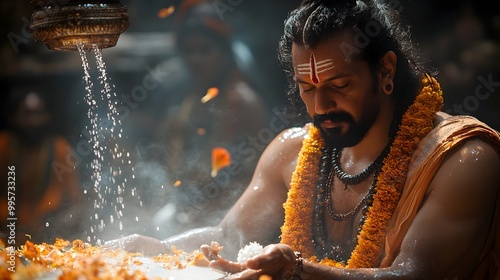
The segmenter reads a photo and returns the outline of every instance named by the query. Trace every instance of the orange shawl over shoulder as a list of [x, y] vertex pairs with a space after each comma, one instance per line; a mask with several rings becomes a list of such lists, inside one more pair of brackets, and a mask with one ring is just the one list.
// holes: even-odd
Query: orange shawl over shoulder
[[[475, 118], [467, 116], [456, 116], [450, 117], [443, 113], [438, 113], [438, 119], [443, 119], [436, 126], [420, 143], [411, 160], [407, 178], [402, 196], [393, 216], [387, 235], [385, 249], [385, 255], [380, 267], [389, 267], [397, 255], [403, 239], [423, 201], [428, 187], [448, 151], [455, 147], [463, 141], [472, 137], [480, 137], [494, 146], [500, 155], [500, 134]], [[500, 219], [500, 199], [497, 197], [497, 205], [487, 244], [484, 249], [481, 257], [479, 266], [471, 279], [492, 279], [499, 276], [500, 260], [500, 230], [498, 226]]]

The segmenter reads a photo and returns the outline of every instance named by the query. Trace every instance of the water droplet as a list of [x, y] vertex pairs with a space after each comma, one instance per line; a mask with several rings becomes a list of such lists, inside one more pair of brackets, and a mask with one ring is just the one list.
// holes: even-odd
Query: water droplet
[[[90, 161], [91, 177], [97, 198], [94, 202], [94, 209], [102, 209], [97, 213], [104, 213], [101, 211], [115, 210], [110, 215], [109, 221], [113, 224], [115, 219], [119, 219], [125, 215], [122, 211], [125, 207], [124, 193], [128, 193], [128, 180], [134, 178], [132, 162], [129, 153], [116, 142], [126, 134], [121, 126], [122, 122], [117, 109], [120, 104], [115, 88], [107, 74], [101, 49], [97, 45], [93, 45], [92, 49], [94, 53], [97, 70], [97, 81], [95, 85], [99, 87], [100, 91], [95, 92], [88, 60], [83, 46], [78, 47], [84, 71], [83, 79], [86, 93], [84, 99], [89, 108], [86, 113], [90, 123], [87, 127], [88, 135], [81, 137], [89, 137], [88, 141], [92, 150], [91, 154], [94, 158]], [[101, 231], [105, 226], [104, 220], [99, 220], [99, 215], [96, 213], [88, 218], [95, 224], [91, 231]], [[132, 195], [142, 205], [137, 189], [133, 188]], [[125, 226], [120, 221], [120, 231]], [[121, 172], [123, 167], [128, 168], [125, 172]], [[86, 189], [83, 194], [88, 194]], [[116, 167], [115, 163], [121, 165]]]
[[50, 224], [48, 223], [50, 222], [46, 222], [46, 227], [49, 227]]

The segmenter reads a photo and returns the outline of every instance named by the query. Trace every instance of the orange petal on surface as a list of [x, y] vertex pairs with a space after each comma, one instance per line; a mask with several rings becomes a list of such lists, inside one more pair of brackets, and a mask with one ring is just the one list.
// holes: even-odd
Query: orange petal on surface
[[175, 6], [172, 5], [167, 8], [160, 9], [157, 14], [158, 17], [161, 18], [165, 18], [171, 15], [175, 10]]
[[211, 100], [217, 96], [219, 92], [219, 89], [215, 87], [212, 87], [208, 89], [206, 94], [201, 100], [202, 103], [205, 103]]
[[176, 180], [173, 184], [173, 186], [177, 188], [177, 187], [181, 186], [181, 180]]
[[219, 170], [230, 165], [231, 163], [231, 157], [229, 152], [224, 148], [220, 147], [217, 147], [212, 150], [212, 170], [211, 175], [212, 177], [216, 177]]

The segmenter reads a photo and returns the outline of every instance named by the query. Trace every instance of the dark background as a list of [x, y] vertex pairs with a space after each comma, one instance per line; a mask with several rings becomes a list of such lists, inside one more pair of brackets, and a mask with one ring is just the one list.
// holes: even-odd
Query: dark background
[[[387, 0], [399, 7], [405, 21], [412, 26], [411, 30], [416, 44], [429, 61], [429, 65], [439, 70], [438, 79], [443, 89], [445, 100], [444, 111], [454, 114], [466, 113], [477, 117], [495, 129], [500, 130], [500, 12], [493, 7], [493, 1], [439, 1], [431, 0], [405, 1]], [[6, 115], [6, 102], [10, 89], [25, 84], [34, 85], [44, 91], [49, 92], [51, 112], [55, 115], [57, 131], [68, 139], [72, 145], [77, 145], [83, 138], [81, 132], [88, 123], [84, 84], [82, 80], [83, 70], [78, 52], [61, 52], [50, 50], [40, 42], [35, 42], [27, 30], [33, 8], [28, 0], [0, 0], [0, 99], [2, 111], [0, 118], [0, 130], [7, 128]], [[108, 75], [118, 95], [129, 94], [134, 87], [142, 84], [142, 80], [148, 73], [146, 67], [153, 68], [175, 55], [171, 33], [174, 22], [173, 16], [161, 19], [157, 15], [158, 10], [176, 4], [180, 1], [158, 0], [121, 0], [128, 8], [130, 27], [121, 35], [116, 47], [103, 50], [103, 57], [107, 67]], [[277, 58], [277, 44], [282, 32], [283, 22], [289, 11], [298, 5], [300, 1], [241, 0], [239, 4], [223, 14], [224, 21], [232, 26], [234, 39], [243, 43], [251, 52], [253, 59], [246, 65], [253, 84], [264, 99], [269, 109], [281, 109], [288, 104], [285, 95], [287, 85]], [[151, 137], [155, 130], [154, 123], [149, 122], [153, 116], [153, 106], [161, 111], [170, 105], [163, 85], [148, 93], [147, 98], [131, 111], [124, 124], [124, 134], [132, 146], [140, 139]], [[482, 88], [480, 99], [476, 98], [475, 89], [482, 84], [481, 79], [494, 81], [488, 95]], [[90, 176], [88, 165], [80, 164], [82, 184], [88, 183]]]
[[[445, 97], [444, 111], [456, 114], [464, 112], [476, 116], [494, 128], [500, 130], [500, 99], [497, 88], [484, 100], [474, 99], [475, 88], [480, 85], [479, 76], [500, 82], [499, 61], [500, 14], [490, 1], [441, 1], [421, 0], [417, 1], [391, 0], [390, 4], [400, 6], [402, 15], [411, 26], [414, 39], [431, 65], [440, 71], [439, 78]], [[81, 122], [85, 121], [87, 108], [83, 100], [84, 90], [81, 77], [83, 73], [80, 58], [76, 52], [61, 52], [49, 50], [42, 43], [33, 41], [26, 27], [33, 9], [28, 0], [0, 0], [0, 64], [0, 78], [2, 82], [2, 104], [5, 100], [7, 84], [42, 84], [52, 92], [52, 109], [58, 120], [58, 130], [68, 138], [77, 140]], [[121, 0], [127, 7], [131, 25], [120, 38], [116, 47], [103, 50], [109, 76], [119, 92], [129, 92], [147, 74], [145, 66], [153, 67], [173, 55], [173, 45], [169, 35], [173, 25], [173, 17], [157, 18], [157, 11], [180, 2], [165, 0]], [[225, 22], [232, 26], [235, 39], [247, 45], [253, 54], [252, 75], [256, 86], [270, 108], [286, 105], [285, 92], [287, 86], [276, 55], [277, 43], [282, 31], [283, 22], [288, 12], [301, 1], [291, 1], [242, 0], [239, 4], [223, 14]], [[5, 117], [0, 118], [0, 129], [5, 128]], [[162, 94], [159, 89], [147, 97]]]

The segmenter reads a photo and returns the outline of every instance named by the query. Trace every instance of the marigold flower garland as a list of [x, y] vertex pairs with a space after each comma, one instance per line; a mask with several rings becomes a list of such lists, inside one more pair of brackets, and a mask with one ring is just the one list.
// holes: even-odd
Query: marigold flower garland
[[[366, 215], [366, 220], [358, 237], [358, 243], [346, 265], [327, 258], [320, 261], [321, 264], [339, 267], [360, 268], [376, 267], [380, 261], [385, 241], [386, 228], [395, 210], [405, 183], [409, 162], [421, 139], [432, 130], [436, 113], [441, 109], [443, 102], [442, 94], [438, 81], [427, 75], [422, 81], [422, 87], [413, 104], [409, 106], [402, 118], [400, 126], [388, 155], [384, 160], [382, 170], [378, 176], [373, 203]], [[318, 183], [320, 158], [323, 140], [318, 129], [311, 125], [307, 136], [304, 140], [299, 156], [296, 169], [293, 174], [288, 199], [284, 204], [285, 212], [285, 220], [282, 228], [281, 243], [290, 245], [293, 250], [302, 252], [303, 256], [313, 260], [317, 260], [314, 254], [312, 227], [312, 221], [315, 198], [315, 189]]]

